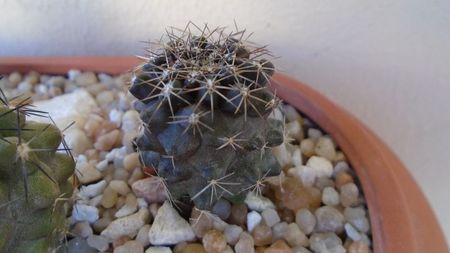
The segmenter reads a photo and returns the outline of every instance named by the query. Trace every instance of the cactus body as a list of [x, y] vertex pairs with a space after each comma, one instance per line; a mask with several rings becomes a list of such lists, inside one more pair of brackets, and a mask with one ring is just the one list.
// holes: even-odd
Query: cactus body
[[272, 63], [259, 57], [269, 53], [263, 48], [252, 48], [246, 45], [242, 39], [244, 32], [240, 31], [226, 35], [225, 31], [219, 28], [210, 31], [206, 25], [199, 37], [187, 30], [178, 33], [168, 32], [168, 41], [155, 50], [150, 52], [150, 56], [135, 72], [130, 91], [139, 101], [134, 106], [139, 111], [145, 128], [137, 142], [143, 164], [154, 167], [162, 181], [167, 187], [167, 194], [172, 200], [183, 199], [187, 196], [192, 200], [197, 208], [209, 210], [217, 200], [223, 197], [233, 201], [242, 200], [249, 191], [260, 191], [265, 177], [280, 174], [280, 166], [269, 149], [283, 142], [284, 121], [275, 115], [274, 110], [278, 110], [278, 100], [267, 89], [269, 79], [274, 70]]
[[26, 108], [24, 101], [13, 107], [8, 104], [6, 98], [0, 96], [2, 104], [0, 104], [0, 238], [0, 252], [49, 252], [57, 247], [62, 235], [66, 215], [64, 201], [57, 201], [58, 198], [70, 198], [72, 193], [72, 186], [68, 179], [73, 173], [75, 163], [70, 155], [56, 152], [62, 140], [62, 133], [53, 125], [26, 121], [26, 114], [38, 112]]

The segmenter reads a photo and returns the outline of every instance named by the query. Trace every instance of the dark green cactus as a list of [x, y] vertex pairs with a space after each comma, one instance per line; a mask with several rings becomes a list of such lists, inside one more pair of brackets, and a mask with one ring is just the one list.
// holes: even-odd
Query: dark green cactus
[[66, 215], [64, 201], [58, 201], [72, 196], [72, 186], [68, 179], [73, 173], [75, 165], [71, 155], [57, 152], [62, 139], [62, 133], [52, 124], [38, 123], [26, 120], [26, 115], [37, 115], [44, 116], [44, 114], [31, 108], [27, 99], [20, 101], [9, 101], [1, 92], [0, 117], [0, 247], [0, 252], [31, 252], [35, 253], [50, 252], [56, 249], [63, 233]]
[[[139, 100], [134, 106], [140, 113], [145, 129], [136, 142], [144, 165], [154, 167], [158, 175], [167, 187], [167, 192], [171, 200], [178, 200], [187, 196], [193, 201], [197, 208], [209, 210], [216, 201], [222, 197], [235, 201], [242, 200], [249, 191], [260, 193], [265, 177], [280, 174], [280, 166], [272, 154], [270, 148], [282, 144], [284, 124], [282, 117], [274, 117], [278, 110], [279, 100], [268, 90], [269, 80], [274, 71], [274, 66], [270, 61], [260, 58], [270, 53], [263, 47], [251, 47], [243, 40], [245, 31], [238, 31], [226, 34], [224, 29], [218, 28], [211, 30], [206, 26], [202, 29], [190, 23], [184, 30], [173, 29], [166, 34], [168, 41], [159, 43], [159, 47], [151, 51], [143, 64], [138, 67], [133, 78], [130, 91]], [[199, 35], [195, 35], [190, 29], [198, 29]]]

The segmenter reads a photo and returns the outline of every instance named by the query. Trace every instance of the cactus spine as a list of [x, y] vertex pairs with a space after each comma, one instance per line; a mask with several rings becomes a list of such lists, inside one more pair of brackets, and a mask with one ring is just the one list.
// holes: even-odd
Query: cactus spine
[[245, 38], [245, 29], [227, 33], [225, 28], [210, 29], [207, 25], [201, 28], [190, 22], [185, 29], [169, 29], [164, 40], [158, 43], [156, 49], [149, 49], [149, 57], [142, 57], [145, 61], [134, 73], [130, 91], [139, 101], [134, 106], [140, 113], [145, 129], [136, 142], [144, 165], [154, 167], [158, 175], [167, 187], [168, 196], [174, 201], [190, 198], [198, 209], [210, 210], [218, 199], [223, 198], [233, 201], [241, 201], [250, 190], [260, 194], [265, 183], [264, 177], [280, 174], [280, 166], [271, 152], [271, 148], [282, 143], [284, 136], [284, 121], [280, 110], [278, 110], [279, 101], [268, 89], [269, 81], [274, 71], [274, 65], [262, 57], [271, 55], [265, 47], [253, 47]]

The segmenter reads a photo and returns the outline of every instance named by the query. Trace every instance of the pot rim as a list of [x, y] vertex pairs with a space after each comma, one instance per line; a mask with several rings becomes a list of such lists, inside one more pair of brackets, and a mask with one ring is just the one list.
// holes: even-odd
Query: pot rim
[[[354, 169], [361, 183], [368, 205], [373, 241], [374, 253], [419, 253], [428, 252], [439, 253], [449, 252], [443, 233], [428, 202], [411, 175], [403, 164], [394, 154], [375, 134], [348, 112], [337, 105], [310, 87], [286, 75], [276, 72], [271, 82], [271, 89], [285, 101], [293, 106], [313, 120], [331, 136], [343, 152]], [[14, 71], [25, 72], [33, 70], [47, 74], [66, 74], [69, 69], [117, 74], [132, 71], [134, 67], [143, 62], [136, 57], [128, 56], [78, 56], [60, 57], [0, 57], [0, 73], [9, 73]]]

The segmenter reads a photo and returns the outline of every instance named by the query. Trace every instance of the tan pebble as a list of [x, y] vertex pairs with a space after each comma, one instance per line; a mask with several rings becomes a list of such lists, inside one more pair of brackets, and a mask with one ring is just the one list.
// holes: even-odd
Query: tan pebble
[[133, 153], [128, 154], [124, 157], [123, 164], [125, 170], [130, 171], [137, 167], [140, 167], [141, 165], [139, 158], [139, 154], [137, 152], [133, 152]]
[[92, 225], [92, 227], [94, 230], [94, 232], [99, 233], [103, 231], [111, 222], [111, 218], [107, 217], [103, 217], [99, 219]]
[[98, 150], [104, 151], [108, 151], [112, 149], [116, 143], [120, 135], [120, 131], [116, 129], [112, 131], [97, 138], [96, 143], [95, 141], [94, 147]]
[[90, 115], [84, 126], [84, 130], [86, 133], [88, 137], [92, 138], [96, 137], [98, 133], [101, 129], [101, 124], [103, 120], [100, 116], [93, 114], [91, 115]]
[[110, 208], [115, 205], [116, 201], [117, 203], [118, 196], [117, 192], [116, 192], [109, 186], [105, 188], [102, 199], [101, 204], [102, 206], [106, 208]]
[[252, 236], [246, 232], [242, 232], [244, 233], [241, 233], [239, 241], [236, 243], [235, 248], [235, 253], [253, 253], [255, 252], [254, 245], [254, 241]]
[[[98, 137], [106, 134], [111, 132], [112, 131], [117, 129], [117, 125], [114, 123], [107, 120], [103, 120], [101, 123], [100, 128], [95, 137], [98, 138]], [[121, 139], [117, 140], [120, 142]]]
[[300, 143], [300, 148], [302, 152], [302, 154], [306, 156], [306, 157], [310, 157], [314, 155], [315, 155], [315, 142], [313, 139], [307, 138], [308, 139], [303, 139]]
[[225, 249], [219, 253], [234, 253], [233, 248], [232, 250], [231, 246], [227, 245]]
[[122, 236], [118, 238], [112, 242], [114, 248], [116, 248], [124, 244], [132, 239], [132, 238], [128, 237], [130, 236], [125, 235], [123, 236]]
[[129, 185], [134, 185], [132, 184], [139, 180], [143, 178], [144, 177], [144, 173], [142, 172], [141, 168], [138, 167], [134, 169], [129, 177], [128, 182]]
[[197, 237], [200, 238], [204, 237], [205, 234], [213, 228], [213, 224], [214, 222], [211, 216], [208, 214], [197, 209], [198, 208], [193, 208], [191, 214], [190, 223], [193, 230]]
[[172, 253], [182, 253], [184, 248], [188, 245], [187, 244], [186, 242], [181, 242], [177, 244], [176, 244], [172, 250]]
[[264, 253], [267, 247], [261, 246], [259, 246], [255, 248], [255, 253]]
[[330, 137], [324, 136], [320, 137], [319, 137], [315, 146], [314, 150], [316, 154], [327, 159], [328, 160], [333, 160], [336, 155], [335, 145], [334, 144]]
[[353, 181], [353, 179], [351, 175], [345, 171], [344, 171], [337, 173], [335, 180], [335, 185], [337, 189], [340, 189], [343, 185], [354, 182]]
[[149, 210], [150, 212], [153, 217], [156, 217], [157, 212], [160, 207], [160, 204], [156, 203], [152, 203], [151, 205], [150, 203]]
[[98, 104], [104, 108], [103, 106], [105, 106], [114, 101], [114, 92], [109, 90], [106, 90], [101, 92], [96, 96], [96, 100]]
[[301, 182], [294, 178], [287, 177], [281, 188], [277, 188], [276, 194], [278, 199], [280, 199], [285, 207], [295, 212], [302, 208], [315, 208], [320, 206], [321, 202], [321, 191], [313, 187], [307, 187], [303, 186]]
[[130, 189], [127, 183], [123, 181], [119, 180], [113, 180], [111, 181], [110, 181], [109, 185], [113, 190], [122, 195], [127, 195], [130, 191]]
[[225, 249], [227, 245], [225, 238], [222, 232], [213, 229], [207, 232], [202, 239], [203, 246], [207, 252], [212, 253], [219, 253]]
[[40, 74], [36, 71], [31, 71], [26, 75], [25, 80], [25, 81], [33, 85], [35, 85], [39, 83], [40, 79]]
[[116, 209], [120, 209], [126, 202], [126, 198], [123, 196], [119, 196], [117, 200], [115, 206]]
[[354, 183], [348, 183], [346, 184], [341, 186], [340, 191], [340, 201], [343, 207], [349, 207], [357, 204], [358, 203], [359, 191], [357, 187]]
[[191, 244], [187, 244], [182, 250], [181, 253], [208, 253], [201, 244], [197, 243], [189, 243]]
[[100, 83], [95, 83], [97, 84], [88, 85], [86, 88], [86, 89], [91, 95], [96, 96], [100, 93], [106, 89], [106, 86]]
[[282, 240], [279, 240], [274, 243], [268, 248], [263, 252], [265, 253], [293, 253], [292, 249]]
[[352, 243], [348, 249], [348, 252], [351, 253], [369, 253], [369, 249], [367, 245], [361, 241], [356, 241]]
[[284, 236], [284, 238], [291, 247], [300, 246], [307, 246], [309, 245], [309, 241], [306, 235], [300, 230], [299, 226], [296, 223], [292, 223], [287, 226]]
[[229, 219], [229, 223], [234, 224], [241, 226], [242, 226], [246, 223], [246, 219], [248, 211], [248, 209], [246, 205], [244, 204], [236, 204], [231, 206], [231, 214]]
[[254, 239], [254, 244], [257, 246], [263, 246], [268, 245], [271, 243], [272, 237], [272, 229], [268, 226], [264, 224], [259, 224], [253, 229], [252, 234], [252, 235]]
[[341, 151], [337, 151], [335, 157], [331, 160], [335, 163], [341, 162], [342, 161], [346, 161], [346, 157], [344, 153]]
[[99, 153], [96, 149], [90, 149], [86, 150], [84, 154], [85, 154], [88, 160], [95, 160], [99, 161], [100, 158]]

